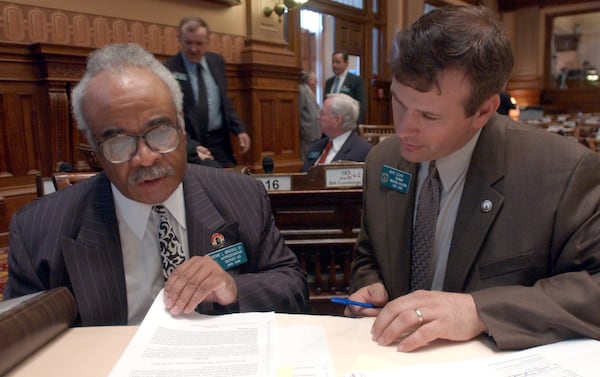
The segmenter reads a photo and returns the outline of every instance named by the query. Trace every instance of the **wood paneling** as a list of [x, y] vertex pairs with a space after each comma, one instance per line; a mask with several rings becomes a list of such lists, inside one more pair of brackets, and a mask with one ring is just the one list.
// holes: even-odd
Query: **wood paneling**
[[365, 24], [359, 24], [337, 17], [335, 23], [335, 49], [344, 49], [351, 55], [364, 56], [365, 54], [364, 44], [365, 32]]
[[545, 90], [542, 94], [542, 104], [545, 112], [550, 113], [568, 113], [573, 114], [581, 112], [586, 113], [590, 112], [591, 113], [600, 111], [600, 103], [597, 96], [598, 92], [598, 88], [577, 88], [575, 89], [565, 90], [553, 89]]
[[262, 157], [269, 156], [273, 158], [277, 172], [299, 172], [303, 163], [299, 158], [299, 136], [298, 79], [301, 70], [296, 67], [282, 67], [259, 64], [243, 65], [240, 77], [244, 77], [243, 84], [246, 89], [243, 93], [246, 99], [244, 113], [248, 116], [245, 120], [247, 126], [252, 132], [252, 150], [248, 155], [239, 157], [238, 161], [242, 161], [253, 171], [262, 171]]

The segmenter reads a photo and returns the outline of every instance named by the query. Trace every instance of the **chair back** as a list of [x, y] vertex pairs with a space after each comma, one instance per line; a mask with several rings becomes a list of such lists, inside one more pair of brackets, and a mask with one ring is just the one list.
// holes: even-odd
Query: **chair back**
[[77, 149], [82, 152], [91, 171], [99, 171], [103, 170], [99, 162], [98, 158], [94, 149], [89, 145], [84, 143], [80, 143], [77, 145]]
[[595, 137], [587, 137], [585, 140], [588, 147], [594, 151], [598, 153], [600, 153], [600, 140], [599, 140]]
[[90, 178], [99, 173], [97, 172], [55, 172], [52, 176], [52, 180], [57, 191], [58, 190], [71, 186], [71, 185], [80, 181], [86, 179]]
[[359, 124], [359, 135], [371, 144], [375, 145], [386, 138], [386, 137], [393, 136], [395, 132], [393, 125], [386, 125], [364, 124]]

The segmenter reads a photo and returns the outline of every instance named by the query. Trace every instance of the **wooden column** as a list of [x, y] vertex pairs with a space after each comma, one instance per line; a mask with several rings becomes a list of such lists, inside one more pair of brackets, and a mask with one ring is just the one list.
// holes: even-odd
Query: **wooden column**
[[284, 39], [284, 20], [279, 22], [277, 15], [265, 16], [263, 10], [265, 6], [273, 6], [273, 0], [245, 1], [247, 9], [247, 36], [243, 50], [240, 77], [242, 81], [241, 94], [244, 98], [242, 102], [247, 116], [245, 120], [252, 142], [252, 148], [249, 154], [241, 157], [241, 161], [255, 171], [262, 171], [262, 159], [267, 156], [272, 157], [275, 163], [275, 172], [292, 172], [301, 170], [302, 162], [299, 158], [298, 78], [301, 70], [294, 53], [287, 48], [287, 43]]
[[40, 152], [44, 157], [40, 162], [43, 175], [50, 175], [56, 168], [58, 163], [63, 161], [71, 163], [75, 169], [78, 162], [85, 159], [77, 151], [76, 147], [78, 143], [85, 142], [85, 137], [78, 131], [70, 113], [70, 90], [79, 80], [84, 73], [87, 57], [91, 49], [87, 48], [76, 48], [69, 46], [46, 44], [33, 44], [31, 48], [32, 53], [36, 59], [38, 69], [40, 69], [39, 80], [40, 87], [39, 102], [42, 115], [38, 125], [32, 125], [36, 129], [34, 133], [39, 139]]

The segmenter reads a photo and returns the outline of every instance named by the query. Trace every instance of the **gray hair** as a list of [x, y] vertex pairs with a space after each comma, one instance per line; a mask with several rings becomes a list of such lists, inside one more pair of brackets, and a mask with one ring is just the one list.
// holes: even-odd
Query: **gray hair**
[[83, 114], [83, 101], [86, 94], [90, 81], [99, 74], [104, 71], [109, 71], [113, 73], [118, 74], [128, 68], [135, 67], [147, 69], [155, 74], [170, 90], [178, 116], [183, 112], [183, 96], [179, 84], [171, 72], [158, 60], [154, 56], [139, 45], [134, 43], [127, 43], [125, 44], [110, 44], [91, 53], [88, 59], [86, 70], [82, 78], [72, 91], [72, 112], [77, 124], [78, 129], [85, 133], [90, 144], [95, 147], [95, 142], [86, 120]]
[[316, 73], [313, 71], [302, 71], [300, 77], [300, 83], [305, 84], [309, 82], [311, 80], [315, 78], [316, 78]]
[[331, 112], [336, 115], [341, 115], [343, 118], [342, 129], [345, 131], [355, 130], [357, 126], [357, 121], [359, 114], [359, 102], [347, 94], [341, 93], [328, 94], [327, 99], [330, 104]]

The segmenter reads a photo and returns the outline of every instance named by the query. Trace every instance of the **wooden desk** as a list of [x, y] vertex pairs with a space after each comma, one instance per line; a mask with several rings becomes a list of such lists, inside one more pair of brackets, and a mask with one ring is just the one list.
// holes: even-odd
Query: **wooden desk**
[[[289, 326], [321, 325], [326, 335], [334, 366], [336, 376], [343, 376], [357, 369], [376, 365], [381, 368], [390, 368], [424, 363], [454, 361], [487, 357], [500, 353], [495, 351], [484, 340], [474, 340], [462, 343], [438, 342], [420, 351], [409, 353], [398, 353], [394, 346], [382, 347], [371, 341], [369, 333], [373, 318], [355, 319], [331, 316], [276, 314], [276, 323], [278, 328]], [[43, 348], [31, 356], [10, 372], [6, 377], [35, 377], [49, 375], [65, 377], [85, 377], [107, 376], [118, 360], [136, 331], [137, 327], [133, 326], [73, 328], [66, 331]], [[367, 360], [369, 365], [364, 365]]]
[[[282, 234], [286, 243], [296, 254], [303, 268], [309, 276], [311, 312], [317, 314], [343, 314], [343, 308], [329, 303], [329, 298], [333, 295], [346, 295], [349, 289], [350, 265], [357, 236], [359, 232], [362, 206], [362, 179], [364, 164], [352, 162], [315, 166], [307, 173], [252, 175], [262, 181], [268, 191], [275, 222]], [[337, 181], [331, 178], [333, 172], [344, 172], [343, 177], [353, 184], [345, 187], [338, 187], [329, 183]], [[282, 182], [288, 182], [281, 186], [276, 185]]]

